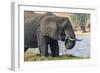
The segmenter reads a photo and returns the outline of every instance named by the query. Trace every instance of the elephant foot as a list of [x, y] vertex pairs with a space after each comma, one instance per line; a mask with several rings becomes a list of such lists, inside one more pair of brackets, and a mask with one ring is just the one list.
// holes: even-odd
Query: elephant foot
[[45, 57], [49, 56], [48, 51], [48, 49], [42, 50], [44, 49], [39, 49], [40, 51], [41, 56], [47, 56]]

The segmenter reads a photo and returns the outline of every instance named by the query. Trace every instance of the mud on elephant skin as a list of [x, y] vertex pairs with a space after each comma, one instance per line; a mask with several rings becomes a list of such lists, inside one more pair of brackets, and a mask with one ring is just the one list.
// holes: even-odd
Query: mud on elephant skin
[[49, 12], [48, 12], [44, 14], [35, 13], [31, 11], [25, 11], [24, 14], [24, 51], [25, 53], [27, 49], [30, 48], [35, 48], [39, 47], [40, 52], [41, 56], [48, 56], [48, 45], [50, 45], [51, 55], [54, 56], [59, 56], [59, 46], [57, 41], [59, 40], [64, 41], [65, 41], [65, 45], [66, 49], [72, 49], [74, 47], [76, 40], [74, 39], [76, 39], [71, 23], [67, 17], [60, 17], [53, 14]]

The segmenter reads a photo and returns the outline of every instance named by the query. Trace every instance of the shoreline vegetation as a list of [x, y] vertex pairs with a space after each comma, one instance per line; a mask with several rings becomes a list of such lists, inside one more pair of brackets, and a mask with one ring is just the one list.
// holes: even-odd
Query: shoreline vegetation
[[51, 60], [49, 61], [56, 60], [72, 60], [85, 59], [90, 59], [90, 57], [76, 56], [75, 56], [71, 54], [69, 55], [65, 54], [67, 55], [62, 55], [57, 57], [47, 56], [49, 57], [40, 56], [40, 54], [37, 54], [33, 52], [34, 53], [30, 52], [32, 53], [27, 52], [30, 54], [26, 55], [25, 53], [24, 60], [25, 61], [47, 61]]

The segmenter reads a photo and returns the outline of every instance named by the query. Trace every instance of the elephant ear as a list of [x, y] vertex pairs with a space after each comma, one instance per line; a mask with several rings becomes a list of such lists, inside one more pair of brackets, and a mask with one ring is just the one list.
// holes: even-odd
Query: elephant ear
[[58, 35], [57, 34], [57, 22], [55, 20], [56, 17], [54, 16], [48, 16], [44, 17], [41, 21], [40, 26], [40, 31], [43, 36], [47, 36], [53, 39], [57, 39]]

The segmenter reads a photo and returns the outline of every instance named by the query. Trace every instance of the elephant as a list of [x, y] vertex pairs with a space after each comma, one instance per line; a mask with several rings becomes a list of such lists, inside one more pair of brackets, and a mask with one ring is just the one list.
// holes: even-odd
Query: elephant
[[27, 49], [30, 48], [37, 48], [38, 46], [40, 53], [40, 55], [43, 56], [47, 56], [49, 55], [48, 50], [48, 45], [50, 45], [51, 54], [53, 57], [58, 56], [59, 56], [59, 47], [58, 40], [60, 40], [66, 43], [65, 44], [66, 49], [71, 49], [75, 46], [76, 40], [75, 41], [76, 37], [70, 21], [68, 17], [63, 17], [52, 14], [54, 13], [48, 12], [47, 12], [43, 14], [36, 13], [32, 11], [24, 11], [24, 51], [25, 53]]

